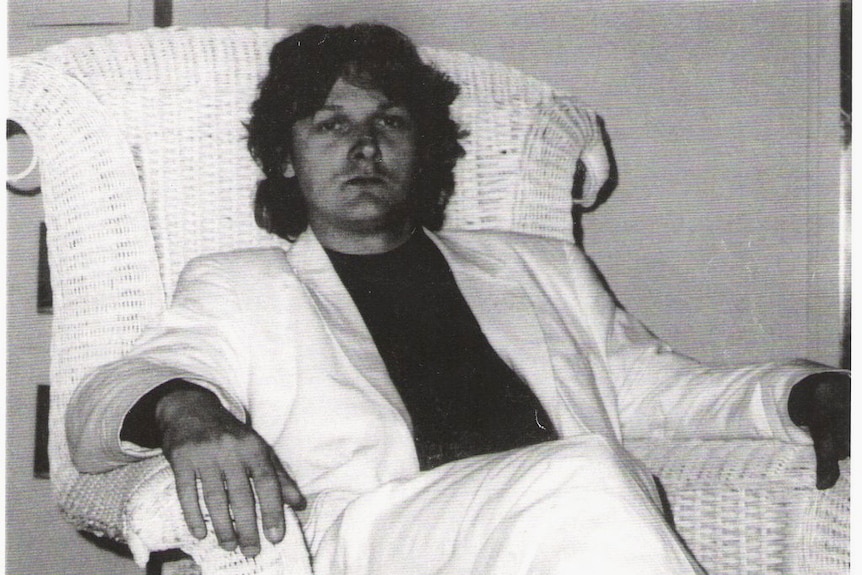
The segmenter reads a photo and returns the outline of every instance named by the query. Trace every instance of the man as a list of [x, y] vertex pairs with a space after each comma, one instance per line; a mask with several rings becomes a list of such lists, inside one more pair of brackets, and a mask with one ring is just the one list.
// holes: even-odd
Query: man
[[297, 509], [317, 573], [495, 573], [578, 572], [698, 573], [699, 567], [664, 521], [650, 477], [623, 449], [623, 440], [635, 437], [772, 437], [805, 442], [807, 426], [818, 458], [818, 487], [827, 488], [837, 480], [837, 461], [849, 455], [849, 376], [804, 362], [724, 369], [705, 366], [674, 353], [613, 302], [582, 253], [572, 245], [512, 234], [440, 232], [445, 206], [454, 188], [453, 167], [460, 154], [459, 129], [448, 113], [458, 87], [420, 60], [408, 38], [385, 26], [357, 25], [349, 28], [312, 26], [276, 45], [249, 124], [249, 148], [264, 172], [254, 205], [259, 225], [296, 243], [291, 250], [252, 250], [198, 258], [183, 271], [172, 306], [126, 358], [98, 369], [78, 390], [69, 408], [68, 433], [75, 462], [83, 472], [99, 472], [162, 450], [172, 465], [184, 516], [194, 536], [206, 536], [197, 488], [199, 482], [220, 545], [254, 556], [260, 545], [255, 506], [258, 502], [265, 537], [274, 543], [284, 536], [284, 503]]

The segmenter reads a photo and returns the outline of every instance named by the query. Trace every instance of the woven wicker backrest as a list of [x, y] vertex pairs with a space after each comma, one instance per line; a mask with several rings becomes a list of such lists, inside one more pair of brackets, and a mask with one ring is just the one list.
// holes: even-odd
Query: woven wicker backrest
[[[54, 488], [62, 501], [77, 478], [68, 455], [63, 422], [68, 398], [85, 372], [126, 352], [141, 330], [163, 309], [187, 260], [203, 253], [264, 245], [287, 245], [254, 226], [252, 211], [254, 184], [261, 175], [246, 151], [244, 124], [272, 44], [285, 35], [285, 30], [238, 28], [152, 30], [72, 41], [10, 63], [10, 115], [30, 133], [40, 162], [54, 294], [52, 361], [51, 459]], [[463, 143], [468, 155], [458, 163], [456, 192], [447, 211], [446, 227], [462, 229], [500, 229], [572, 240], [572, 182], [578, 158], [588, 166], [588, 177], [582, 202], [590, 205], [607, 176], [607, 160], [593, 114], [572, 99], [554, 93], [549, 87], [513, 69], [458, 53], [423, 48], [423, 54], [463, 87], [453, 114], [470, 134]]]

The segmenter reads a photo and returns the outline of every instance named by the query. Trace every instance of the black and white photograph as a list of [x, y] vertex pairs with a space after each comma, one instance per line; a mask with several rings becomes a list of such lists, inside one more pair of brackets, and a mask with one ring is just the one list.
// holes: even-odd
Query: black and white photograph
[[114, 575], [841, 575], [850, 573], [852, 0], [377, 0], [7, 0], [6, 573]]

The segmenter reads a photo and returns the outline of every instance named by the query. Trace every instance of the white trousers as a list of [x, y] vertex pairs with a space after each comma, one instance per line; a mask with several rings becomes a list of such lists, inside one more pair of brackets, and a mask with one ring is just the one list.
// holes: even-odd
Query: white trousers
[[664, 520], [651, 477], [625, 453], [601, 436], [587, 435], [547, 443], [503, 453], [465, 459], [424, 472], [412, 479], [392, 482], [354, 501], [323, 539], [314, 557], [315, 575], [486, 575], [605, 574], [674, 575], [703, 573]]

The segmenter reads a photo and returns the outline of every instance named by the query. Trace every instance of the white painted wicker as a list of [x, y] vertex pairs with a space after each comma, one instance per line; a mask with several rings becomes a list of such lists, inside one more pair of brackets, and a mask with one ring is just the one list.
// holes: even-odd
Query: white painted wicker
[[667, 491], [677, 528], [697, 558], [711, 575], [747, 574], [818, 575], [849, 573], [850, 473], [849, 460], [841, 463], [841, 476], [836, 486], [825, 492], [813, 488], [815, 463], [812, 447], [764, 440], [734, 441], [636, 442], [627, 445], [628, 449], [640, 457], [660, 480]]
[[[33, 139], [41, 170], [54, 295], [54, 318], [51, 348], [51, 475], [57, 500], [75, 527], [129, 542], [139, 563], [152, 551], [180, 546], [195, 557], [205, 573], [310, 573], [298, 525], [279, 546], [266, 545], [256, 562], [223, 552], [209, 539], [198, 543], [185, 530], [166, 462], [161, 456], [102, 475], [79, 475], [71, 464], [64, 434], [65, 406], [83, 373], [128, 351], [142, 328], [166, 305], [183, 264], [200, 253], [284, 243], [256, 228], [250, 206], [259, 173], [245, 149], [243, 122], [272, 45], [285, 30], [242, 28], [151, 30], [73, 41], [10, 62], [10, 117], [20, 123]], [[767, 442], [741, 441], [634, 446], [666, 484], [681, 532], [711, 573], [840, 573], [849, 570], [849, 466], [837, 488], [824, 494], [813, 489], [813, 458], [809, 449]], [[588, 181], [582, 202], [589, 206], [608, 173], [608, 163], [593, 114], [574, 100], [517, 71], [467, 55], [428, 48], [422, 53], [463, 86], [454, 114], [471, 133], [457, 171], [457, 191], [447, 211], [447, 227], [467, 229], [504, 229], [571, 240], [571, 185], [578, 157], [588, 166]]]

